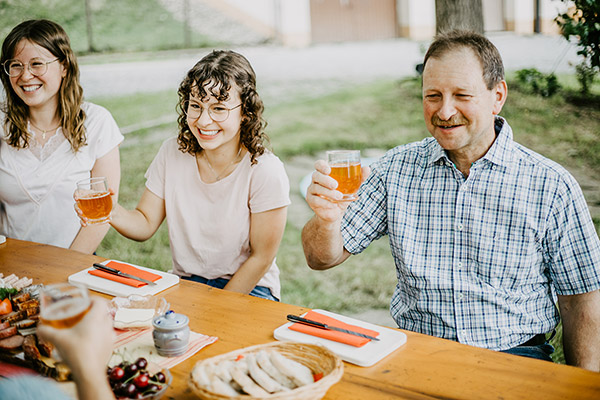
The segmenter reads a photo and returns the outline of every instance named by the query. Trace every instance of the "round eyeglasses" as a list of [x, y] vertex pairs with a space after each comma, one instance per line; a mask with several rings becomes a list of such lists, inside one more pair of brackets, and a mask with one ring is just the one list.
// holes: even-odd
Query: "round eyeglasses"
[[[230, 111], [235, 109], [241, 106], [241, 103], [231, 108], [227, 108], [224, 104], [218, 103], [212, 103], [208, 108], [208, 113], [211, 119], [216, 122], [222, 122], [226, 120], [229, 116]], [[203, 111], [203, 107], [199, 104], [194, 102], [185, 101], [182, 107], [187, 117], [193, 120], [197, 119], [201, 116]]]
[[44, 61], [41, 59], [32, 59], [28, 64], [24, 64], [17, 60], [13, 59], [8, 60], [3, 63], [4, 71], [11, 77], [15, 77], [19, 76], [23, 73], [26, 65], [32, 75], [37, 76], [41, 76], [46, 73], [48, 68], [48, 64], [52, 63], [59, 60], [57, 57], [56, 59], [49, 61]]

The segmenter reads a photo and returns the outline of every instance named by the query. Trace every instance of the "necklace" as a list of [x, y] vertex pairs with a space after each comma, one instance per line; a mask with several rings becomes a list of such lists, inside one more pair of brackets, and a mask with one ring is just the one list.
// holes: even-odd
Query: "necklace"
[[53, 128], [46, 130], [44, 130], [35, 125], [30, 119], [29, 123], [41, 133], [42, 140], [45, 140], [46, 138], [46, 134], [50, 132], [55, 131], [60, 127], [60, 124]]
[[218, 174], [212, 166], [207, 157], [206, 152], [204, 152], [204, 157], [206, 161], [208, 166], [212, 172], [215, 177], [216, 181], [220, 181], [224, 176], [221, 175], [223, 175], [228, 171], [229, 167], [235, 163], [235, 162], [239, 157], [241, 153], [242, 148], [240, 145], [240, 148], [235, 158], [224, 168], [220, 174]]

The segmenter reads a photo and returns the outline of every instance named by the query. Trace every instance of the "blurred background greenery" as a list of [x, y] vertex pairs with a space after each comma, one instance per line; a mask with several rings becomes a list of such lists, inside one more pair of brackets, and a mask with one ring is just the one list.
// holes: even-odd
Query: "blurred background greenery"
[[92, 50], [96, 52], [131, 52], [169, 50], [187, 47], [205, 47], [214, 44], [203, 35], [195, 34], [190, 36], [186, 35], [186, 27], [155, 0], [0, 0], [0, 35], [3, 39], [14, 26], [26, 19], [46, 18], [60, 23], [69, 35], [72, 47], [79, 55], [86, 54]]

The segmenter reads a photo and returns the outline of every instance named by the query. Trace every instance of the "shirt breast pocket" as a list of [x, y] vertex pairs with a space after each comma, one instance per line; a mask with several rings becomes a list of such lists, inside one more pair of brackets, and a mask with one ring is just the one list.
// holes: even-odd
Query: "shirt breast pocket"
[[534, 283], [539, 279], [539, 272], [542, 265], [542, 257], [541, 246], [535, 230], [527, 228], [519, 229], [504, 229], [497, 227], [494, 231], [487, 233], [482, 233], [474, 236], [470, 247], [471, 259], [475, 266], [475, 270], [479, 278], [493, 287], [512, 288]]

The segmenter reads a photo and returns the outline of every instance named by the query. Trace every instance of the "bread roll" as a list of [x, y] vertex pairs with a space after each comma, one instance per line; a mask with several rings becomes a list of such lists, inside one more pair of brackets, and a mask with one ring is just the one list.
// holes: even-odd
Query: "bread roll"
[[259, 366], [268, 374], [281, 385], [289, 389], [293, 389], [297, 386], [294, 382], [276, 368], [273, 365], [270, 359], [268, 354], [264, 349], [256, 353], [256, 360]]
[[272, 351], [270, 354], [270, 359], [275, 367], [279, 369], [284, 374], [290, 378], [293, 382], [299, 386], [307, 385], [314, 382], [313, 374], [307, 367], [282, 355], [276, 351]]

